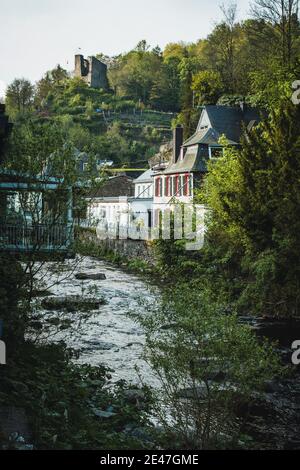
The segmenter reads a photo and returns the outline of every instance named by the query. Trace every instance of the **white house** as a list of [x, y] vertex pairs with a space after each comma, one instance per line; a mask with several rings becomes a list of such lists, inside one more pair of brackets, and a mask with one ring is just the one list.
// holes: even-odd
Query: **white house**
[[176, 202], [179, 202], [185, 204], [192, 203], [193, 199], [193, 190], [194, 186], [193, 169], [188, 161], [183, 158], [183, 127], [178, 127], [174, 130], [172, 155], [170, 155], [168, 163], [164, 162], [158, 164], [153, 167], [154, 187], [153, 207], [154, 221], [155, 227], [159, 222], [159, 214], [164, 211], [173, 207]]
[[147, 229], [152, 227], [153, 223], [153, 217], [152, 213], [153, 207], [153, 177], [154, 173], [150, 168], [133, 181], [134, 185], [134, 197], [130, 199], [131, 219], [131, 224], [140, 228], [141, 229]]
[[130, 199], [133, 195], [133, 179], [124, 175], [120, 175], [107, 179], [100, 188], [90, 193], [87, 197], [88, 206], [87, 211], [88, 226], [93, 226], [102, 227], [104, 231], [110, 229], [112, 230], [119, 229], [119, 227], [128, 227], [130, 220]]
[[220, 137], [225, 136], [229, 144], [233, 146], [239, 146], [244, 127], [250, 129], [260, 121], [260, 115], [258, 110], [245, 105], [237, 106], [216, 106], [210, 105], [203, 108], [196, 131], [189, 139], [183, 142], [183, 130], [180, 126], [174, 129], [173, 150], [169, 163], [153, 167], [154, 173], [154, 195], [153, 202], [154, 220], [155, 226], [158, 222], [160, 211], [172, 206], [177, 202], [186, 204], [193, 201], [195, 187], [199, 187], [204, 175], [207, 171], [207, 161], [218, 158], [223, 152], [223, 148], [220, 142]]

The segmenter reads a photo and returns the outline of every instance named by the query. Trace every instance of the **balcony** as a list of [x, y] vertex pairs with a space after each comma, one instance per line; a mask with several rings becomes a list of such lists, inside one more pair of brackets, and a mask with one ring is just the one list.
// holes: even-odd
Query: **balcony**
[[39, 224], [27, 225], [26, 223], [20, 224], [0, 224], [0, 251], [19, 252], [63, 252], [69, 249], [72, 236], [70, 229], [64, 224]]
[[73, 239], [73, 188], [65, 185], [62, 179], [45, 175], [35, 176], [6, 169], [0, 167], [0, 251], [19, 253], [63, 253], [69, 255]]

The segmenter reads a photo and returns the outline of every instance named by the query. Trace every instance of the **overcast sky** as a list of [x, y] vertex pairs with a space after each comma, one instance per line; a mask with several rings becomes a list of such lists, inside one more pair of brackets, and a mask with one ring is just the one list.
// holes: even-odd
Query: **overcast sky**
[[[204, 37], [211, 31], [215, 23], [221, 18], [220, 5], [229, 0], [0, 0], [0, 97], [3, 93], [3, 87], [15, 78], [25, 77], [35, 82], [48, 70], [60, 64], [69, 70], [73, 70], [74, 54], [80, 52], [87, 56], [102, 52], [108, 55], [115, 55], [132, 49], [142, 39], [146, 39], [152, 46], [159, 45], [162, 49], [168, 42], [181, 41], [191, 42]], [[246, 17], [249, 10], [249, 0], [237, 0], [240, 19]]]

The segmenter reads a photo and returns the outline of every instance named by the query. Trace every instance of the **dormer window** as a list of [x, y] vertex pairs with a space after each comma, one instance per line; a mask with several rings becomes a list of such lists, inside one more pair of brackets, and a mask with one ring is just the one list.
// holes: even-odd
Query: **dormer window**
[[219, 147], [215, 146], [216, 147], [211, 146], [210, 148], [209, 146], [209, 158], [213, 160], [218, 159], [218, 158], [223, 156], [224, 152], [224, 151], [223, 147], [217, 146]]

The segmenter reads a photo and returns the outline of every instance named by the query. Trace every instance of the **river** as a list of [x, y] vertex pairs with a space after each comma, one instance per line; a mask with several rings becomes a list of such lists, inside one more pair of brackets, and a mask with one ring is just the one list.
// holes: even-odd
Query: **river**
[[[152, 371], [142, 357], [145, 341], [145, 337], [142, 327], [132, 318], [132, 314], [147, 314], [147, 310], [157, 302], [159, 295], [159, 291], [157, 287], [152, 286], [143, 278], [120, 269], [104, 261], [88, 257], [79, 257], [74, 261], [65, 261], [63, 272], [56, 272], [56, 263], [47, 263], [43, 266], [40, 276], [53, 295], [66, 297], [76, 295], [97, 297], [104, 296], [105, 304], [98, 309], [88, 313], [79, 311], [74, 313], [58, 312], [51, 312], [39, 309], [39, 313], [46, 319], [54, 316], [71, 321], [71, 326], [50, 337], [52, 341], [63, 340], [71, 347], [81, 354], [76, 362], [89, 364], [95, 366], [103, 364], [111, 369], [112, 383], [122, 379], [135, 384], [140, 382], [140, 377], [147, 383], [153, 385], [155, 381]], [[105, 273], [106, 280], [76, 280], [75, 273], [84, 273], [92, 274]], [[136, 365], [140, 369], [138, 374], [136, 370]]]
[[[105, 303], [92, 312], [78, 311], [72, 313], [49, 311], [40, 308], [40, 300], [37, 300], [36, 314], [46, 323], [54, 319], [67, 320], [69, 323], [67, 327], [50, 336], [51, 341], [63, 340], [71, 347], [78, 351], [79, 355], [75, 362], [89, 364], [94, 366], [105, 365], [111, 370], [111, 384], [123, 379], [132, 384], [146, 383], [159, 388], [159, 383], [150, 367], [143, 359], [145, 340], [144, 331], [131, 314], [146, 315], [160, 300], [161, 291], [144, 278], [127, 272], [107, 262], [89, 257], [78, 257], [74, 260], [67, 261], [61, 265], [57, 272], [58, 263], [46, 263], [40, 273], [40, 278], [44, 280], [44, 287], [49, 287], [53, 295], [66, 297], [76, 295], [98, 297], [104, 297]], [[298, 404], [300, 397], [300, 373], [281, 380], [277, 380], [258, 402], [257, 410], [253, 421], [254, 429], [250, 430], [258, 441], [263, 443], [262, 448], [300, 448], [299, 435], [300, 409]], [[279, 341], [278, 348], [286, 364], [290, 363], [291, 351], [290, 346], [292, 339], [298, 338], [300, 333], [299, 322], [291, 328], [290, 323], [264, 323], [254, 320], [253, 326], [257, 333]], [[89, 280], [81, 281], [75, 278], [76, 273], [98, 274], [103, 273], [107, 277], [103, 280]], [[253, 322], [253, 319], [245, 318], [245, 322]]]

